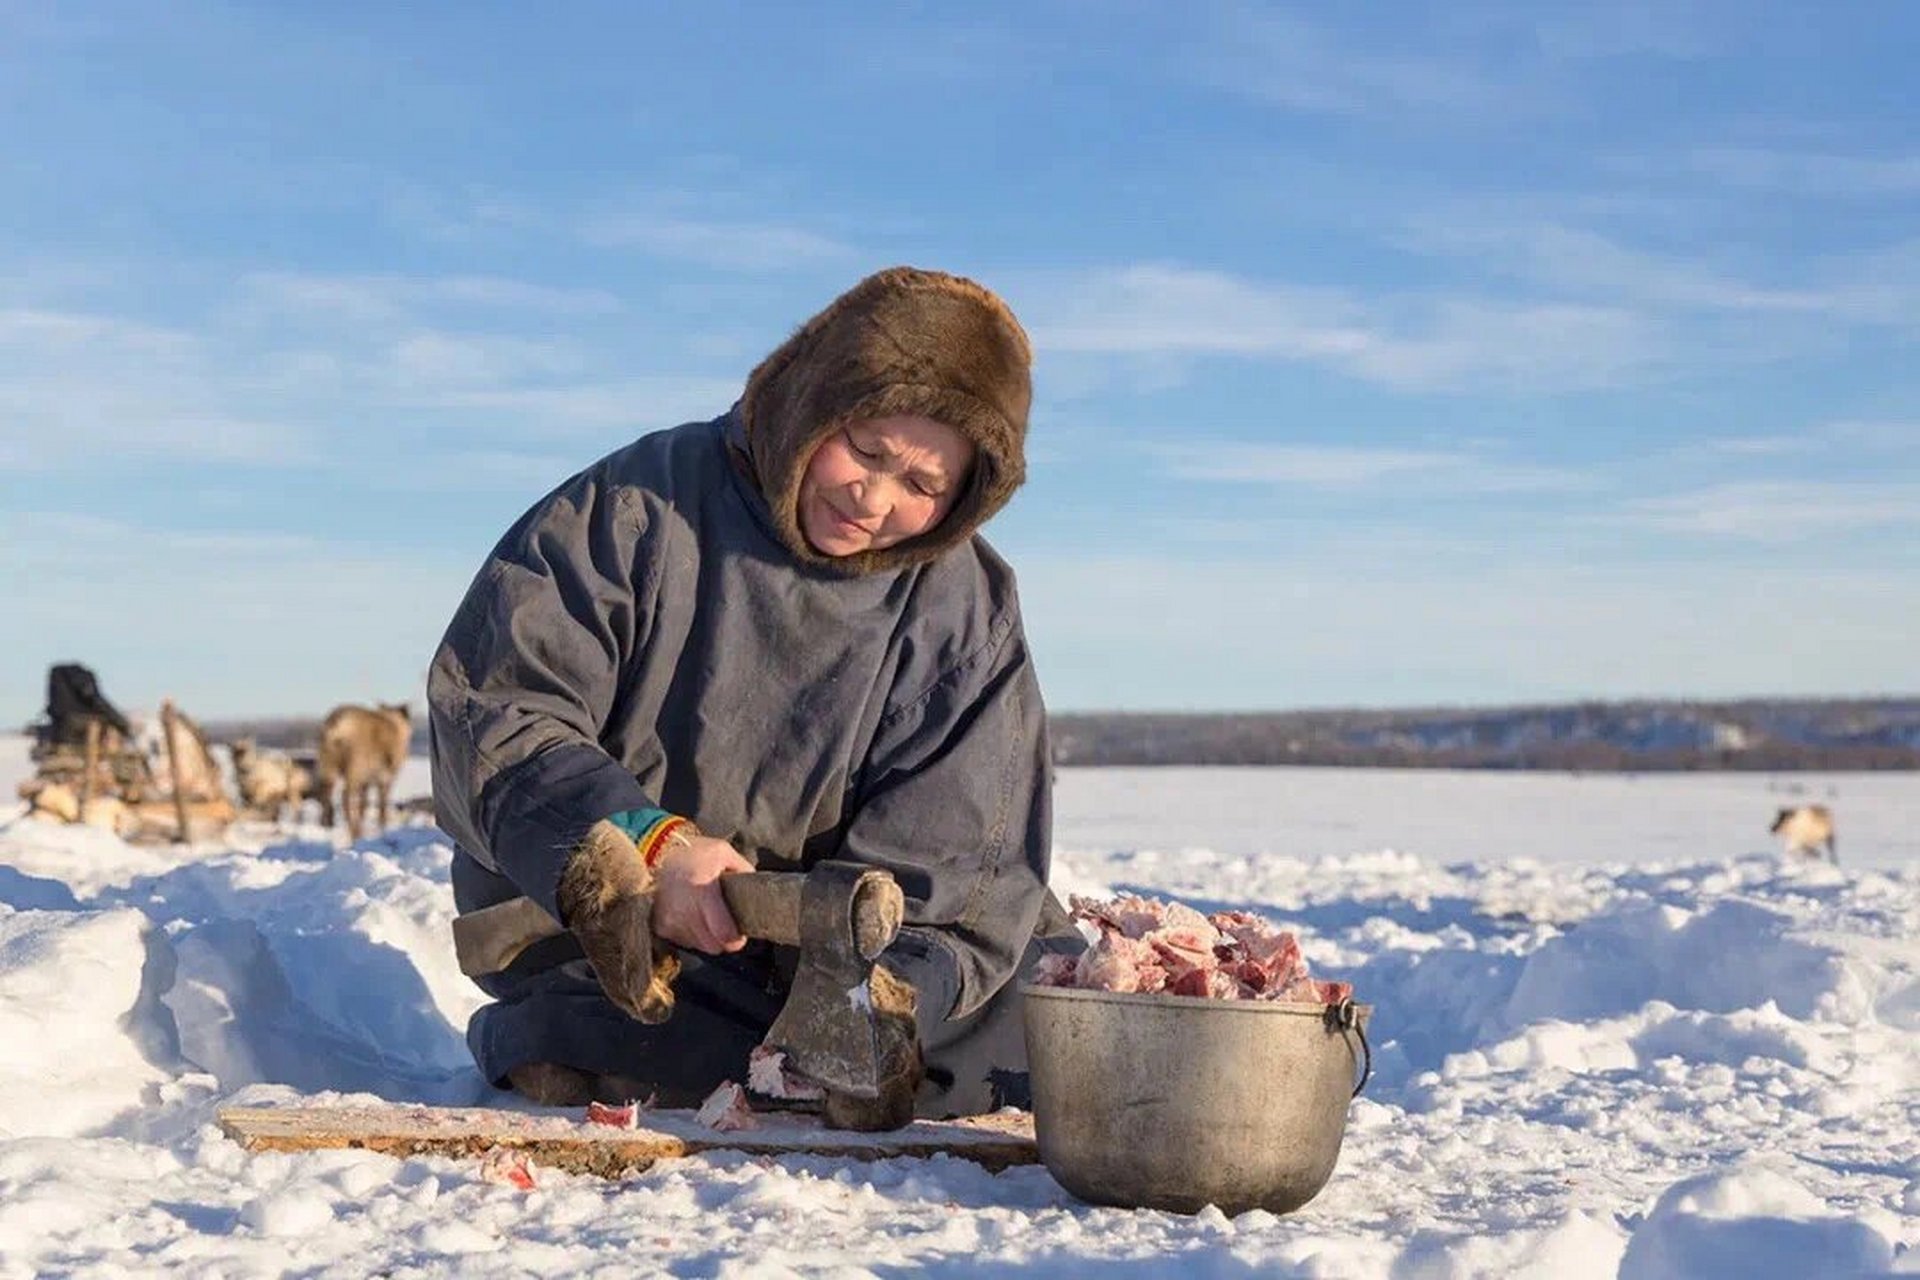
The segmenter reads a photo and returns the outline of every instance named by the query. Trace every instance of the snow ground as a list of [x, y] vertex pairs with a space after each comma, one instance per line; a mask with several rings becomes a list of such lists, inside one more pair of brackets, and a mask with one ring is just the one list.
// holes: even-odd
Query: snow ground
[[[1322, 1195], [1295, 1215], [1185, 1216], [1081, 1206], [1038, 1167], [991, 1175], [965, 1162], [716, 1156], [665, 1162], [624, 1184], [553, 1174], [529, 1194], [481, 1180], [473, 1164], [348, 1152], [247, 1156], [209, 1126], [216, 1104], [318, 1093], [444, 1102], [502, 1102], [472, 1072], [459, 1033], [478, 998], [451, 962], [446, 845], [431, 827], [405, 828], [341, 849], [316, 829], [237, 828], [220, 847], [134, 848], [102, 833], [0, 814], [0, 1274], [787, 1275], [1135, 1275], [1373, 1277], [1648, 1277], [1920, 1274], [1920, 866], [1911, 853], [1918, 781], [1910, 775], [1801, 778], [1802, 798], [1761, 777], [1600, 778], [1245, 770], [1068, 770], [1060, 778], [1058, 880], [1066, 890], [1120, 888], [1266, 912], [1299, 931], [1316, 973], [1352, 979], [1374, 1011], [1378, 1075], [1353, 1110], [1339, 1169]], [[1783, 863], [1766, 849], [1772, 805], [1826, 799], [1838, 807], [1844, 866]], [[0, 740], [0, 784], [25, 761], [17, 741]]]

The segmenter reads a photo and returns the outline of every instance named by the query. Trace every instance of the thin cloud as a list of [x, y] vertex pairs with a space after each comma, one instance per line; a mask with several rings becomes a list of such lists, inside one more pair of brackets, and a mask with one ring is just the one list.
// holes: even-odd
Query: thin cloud
[[1780, 192], [1811, 199], [1875, 199], [1920, 194], [1920, 155], [1865, 155], [1823, 151], [1770, 148], [1702, 148], [1686, 156], [1687, 167], [1714, 180], [1756, 190]]
[[179, 330], [93, 313], [14, 308], [0, 311], [0, 444], [13, 466], [34, 471], [105, 457], [163, 457], [285, 466], [308, 460], [312, 453], [310, 436], [298, 426], [231, 405], [213, 389], [219, 384], [218, 361], [200, 338]]
[[1326, 28], [1289, 15], [1241, 6], [1228, 11], [1186, 59], [1190, 75], [1201, 82], [1294, 111], [1368, 119], [1433, 119], [1438, 112], [1450, 118], [1517, 108], [1532, 95], [1518, 85], [1495, 77], [1459, 58], [1448, 59], [1421, 52], [1384, 52], [1345, 41]]
[[1344, 363], [1350, 371], [1371, 380], [1404, 387], [1438, 389], [1575, 390], [1613, 387], [1664, 375], [1674, 367], [1676, 352], [1651, 317], [1627, 308], [1561, 303], [1510, 302], [1468, 298], [1415, 299], [1398, 309], [1412, 314], [1395, 327], [1376, 333], [1365, 349]]
[[24, 357], [46, 355], [58, 358], [65, 354], [92, 350], [120, 356], [176, 356], [192, 351], [196, 339], [181, 330], [92, 313], [17, 307], [0, 309], [0, 357], [11, 351]]
[[1686, 454], [1701, 454], [1730, 457], [1751, 458], [1778, 457], [1806, 453], [1818, 447], [1816, 440], [1807, 435], [1768, 435], [1708, 438], [1693, 444], [1684, 445], [1669, 451], [1669, 455]]
[[1541, 289], [1662, 309], [1749, 312], [1760, 311], [1819, 314], [1846, 310], [1846, 294], [1822, 289], [1792, 289], [1756, 285], [1696, 261], [1632, 249], [1591, 231], [1549, 223], [1521, 225], [1434, 222], [1430, 217], [1409, 225], [1404, 237], [1409, 244], [1450, 256], [1462, 256]]
[[1429, 557], [1439, 555], [1497, 557], [1511, 549], [1511, 537], [1443, 531], [1421, 521], [1419, 511], [1370, 510], [1366, 521], [1354, 521], [1350, 509], [1337, 513], [1306, 514], [1292, 513], [1279, 517], [1254, 514], [1176, 515], [1149, 517], [1141, 521], [1142, 527], [1158, 535], [1151, 545], [1166, 547], [1185, 544], [1236, 552], [1309, 543], [1317, 557], [1344, 557], [1355, 563], [1382, 562], [1410, 555]]
[[1671, 450], [1670, 455], [1701, 454], [1743, 458], [1783, 457], [1819, 454], [1842, 462], [1863, 455], [1885, 461], [1885, 455], [1906, 455], [1910, 461], [1920, 464], [1920, 422], [1853, 420], [1821, 423], [1797, 433], [1711, 437]]
[[430, 466], [394, 469], [367, 477], [369, 486], [387, 492], [421, 493], [490, 490], [543, 492], [581, 469], [584, 461], [580, 456], [509, 450], [468, 450]]
[[490, 385], [532, 378], [578, 375], [586, 366], [586, 358], [573, 342], [562, 339], [547, 340], [422, 329], [399, 336], [384, 353], [384, 365], [398, 387]]
[[[1920, 333], [1920, 237], [1866, 240], [1857, 235], [1821, 238], [1818, 248], [1775, 246], [1740, 236], [1711, 237], [1702, 221], [1706, 211], [1699, 201], [1679, 201], [1664, 209], [1613, 208], [1566, 199], [1535, 201], [1518, 192], [1510, 200], [1444, 199], [1382, 229], [1387, 242], [1452, 274], [1467, 273], [1519, 297], [1518, 305], [1593, 307], [1628, 317], [1667, 347], [1657, 364], [1683, 371], [1837, 354], [1860, 332]], [[1594, 230], [1592, 222], [1660, 228], [1660, 249], [1648, 248], [1631, 233]]]
[[1569, 491], [1593, 487], [1591, 478], [1566, 469], [1504, 462], [1468, 453], [1336, 446], [1260, 445], [1203, 442], [1184, 448], [1169, 460], [1169, 472], [1179, 478], [1206, 481], [1284, 486], [1341, 491], [1360, 491], [1405, 484], [1445, 492], [1478, 494]]
[[1779, 543], [1879, 529], [1920, 525], [1920, 482], [1754, 481], [1711, 486], [1684, 492], [1636, 500], [1610, 520], [1621, 524], [1674, 533], [1759, 542]]
[[[1365, 367], [1390, 380], [1420, 385], [1445, 385], [1459, 369], [1497, 378], [1503, 371], [1511, 385], [1606, 386], [1730, 366], [1834, 353], [1857, 333], [1920, 333], [1920, 240], [1797, 259], [1792, 282], [1762, 281], [1703, 254], [1691, 256], [1643, 251], [1592, 231], [1551, 222], [1512, 224], [1466, 217], [1425, 219], [1401, 229], [1400, 245], [1442, 261], [1451, 259], [1526, 295], [1523, 301], [1443, 300], [1426, 318], [1432, 334], [1404, 333], [1372, 354]], [[1435, 357], [1430, 365], [1409, 364], [1424, 352]]]
[[450, 402], [456, 394], [511, 389], [530, 384], [546, 385], [589, 378], [600, 358], [583, 340], [564, 333], [537, 337], [413, 325], [361, 322], [317, 330], [220, 333], [220, 343], [233, 352], [229, 365], [211, 384], [234, 397], [258, 396], [318, 413]]
[[98, 464], [104, 459], [157, 458], [280, 467], [308, 466], [320, 456], [312, 432], [298, 425], [227, 417], [165, 400], [171, 389], [144, 390], [132, 384], [106, 388], [44, 382], [0, 386], [0, 415], [15, 438], [0, 441], [0, 454], [21, 470], [40, 471], [72, 464]]
[[727, 270], [761, 271], [809, 268], [848, 260], [856, 256], [853, 248], [822, 234], [797, 227], [766, 223], [706, 221], [644, 213], [608, 214], [586, 221], [580, 233], [588, 243], [601, 248], [634, 248], [665, 258]]
[[[262, 357], [258, 382], [280, 396], [353, 409], [360, 406], [470, 411], [494, 415], [521, 415], [525, 432], [565, 434], [599, 426], [654, 425], [713, 415], [728, 406], [740, 388], [730, 380], [674, 374], [607, 379], [605, 370], [619, 361], [607, 349], [607, 330], [597, 323], [570, 329], [543, 322], [533, 337], [521, 312], [582, 321], [620, 307], [615, 298], [597, 291], [550, 290], [496, 277], [401, 278], [273, 275], [252, 278], [248, 296], [290, 306], [315, 325], [292, 332], [270, 324], [261, 326], [261, 336], [300, 343], [277, 347]], [[516, 327], [503, 330], [503, 310]]]
[[1412, 12], [1390, 29], [1373, 23], [1339, 30], [1337, 7], [1315, 11], [1320, 20], [1243, 4], [1226, 9], [1196, 37], [1169, 36], [1178, 68], [1201, 83], [1297, 112], [1424, 127], [1480, 122], [1498, 126], [1545, 113], [1580, 109], [1569, 82], [1589, 62], [1626, 56], [1689, 60], [1712, 55], [1716, 44], [1689, 16], [1653, 6], [1613, 5], [1560, 13], [1491, 13], [1442, 7], [1430, 21]]
[[[738, 379], [675, 375], [607, 377], [622, 364], [603, 325], [591, 323], [600, 299], [563, 290], [545, 293], [492, 277], [417, 279], [291, 275], [250, 277], [229, 301], [217, 300], [195, 328], [158, 325], [94, 310], [0, 307], [0, 459], [12, 470], [49, 471], [119, 459], [162, 458], [276, 467], [333, 467], [351, 463], [350, 440], [366, 436], [369, 423], [387, 423], [386, 434], [415, 437], [423, 463], [445, 451], [436, 428], [457, 411], [463, 430], [512, 429], [518, 438], [578, 435], [609, 426], [638, 431], [718, 414], [738, 396]], [[514, 331], [458, 327], [474, 307], [542, 303], [541, 319], [528, 323], [513, 306]], [[571, 309], [583, 323], [573, 330], [551, 322]], [[432, 324], [429, 310], [457, 323]]]
[[606, 315], [623, 309], [619, 299], [604, 289], [551, 287], [503, 277], [476, 275], [417, 277], [390, 275], [333, 275], [262, 271], [242, 278], [242, 290], [254, 300], [295, 312], [332, 314], [343, 318], [398, 322], [422, 308], [453, 306], [467, 309], [581, 316]]
[[1828, 423], [1816, 429], [1816, 436], [1843, 447], [1878, 452], [1912, 453], [1915, 462], [1920, 462], [1920, 421], [1868, 420], [1851, 420]]
[[1671, 353], [1655, 326], [1628, 309], [1570, 303], [1525, 303], [1443, 295], [1364, 299], [1342, 291], [1262, 284], [1218, 272], [1160, 265], [1111, 268], [1034, 280], [1018, 302], [1035, 342], [1042, 350], [1146, 358], [1170, 355], [1211, 355], [1274, 359], [1323, 365], [1368, 381], [1399, 387], [1450, 390], [1501, 388], [1573, 389], [1619, 385], [1671, 364]]
[[486, 389], [449, 389], [416, 396], [411, 403], [440, 408], [471, 409], [513, 415], [535, 425], [535, 431], [613, 427], [652, 429], [717, 416], [738, 397], [742, 384], [737, 379], [665, 376], [627, 379], [615, 382]]
[[1845, 316], [1858, 321], [1899, 328], [1911, 333], [1920, 332], [1920, 236], [1868, 252], [1856, 254], [1829, 264], [1835, 278], [1834, 286], [1844, 298]]
[[1371, 335], [1352, 322], [1361, 312], [1354, 302], [1335, 291], [1258, 285], [1223, 273], [1156, 265], [1139, 265], [1092, 271], [1059, 281], [1021, 309], [1036, 345], [1049, 350], [1111, 354], [1175, 353], [1327, 358], [1356, 353], [1366, 348]]
[[[472, 573], [472, 557], [398, 548], [390, 543], [316, 539], [239, 528], [186, 532], [110, 518], [34, 512], [0, 512], [0, 571], [35, 583], [32, 611], [0, 612], [0, 651], [23, 658], [0, 673], [0, 703], [36, 706], [40, 664], [84, 652], [125, 705], [138, 709], [170, 693], [197, 716], [320, 710], [345, 698], [418, 696], [426, 660]], [[138, 627], [101, 627], [102, 600], [119, 616], [140, 619]], [[235, 655], [260, 655], [262, 660], [235, 662]]]
[[285, 563], [286, 559], [358, 561], [380, 555], [383, 547], [259, 529], [170, 529], [99, 514], [28, 510], [11, 515], [4, 522], [6, 554], [22, 565], [48, 567], [64, 564], [96, 570], [124, 560], [126, 547], [140, 546], [143, 555], [127, 565], [132, 571], [145, 572], [149, 563], [188, 564], [242, 570]]
[[1626, 55], [1648, 55], [1677, 60], [1692, 60], [1713, 54], [1719, 43], [1708, 34], [1701, 16], [1669, 4], [1615, 2], [1603, 5], [1578, 5], [1551, 11], [1529, 5], [1526, 23], [1543, 55], [1568, 62]]

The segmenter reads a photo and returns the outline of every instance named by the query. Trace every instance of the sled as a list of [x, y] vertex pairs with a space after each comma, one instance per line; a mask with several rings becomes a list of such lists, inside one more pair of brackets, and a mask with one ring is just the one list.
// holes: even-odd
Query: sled
[[56, 741], [51, 727], [30, 753], [36, 767], [34, 775], [18, 785], [17, 793], [33, 813], [57, 820], [86, 823], [108, 829], [136, 844], [217, 839], [237, 817], [200, 727], [168, 699], [160, 707], [165, 768], [161, 775], [121, 731], [124, 720], [108, 706], [115, 724], [95, 714], [83, 718], [78, 742]]
[[614, 1179], [646, 1170], [657, 1161], [715, 1151], [737, 1151], [760, 1156], [817, 1155], [863, 1161], [944, 1155], [970, 1161], [994, 1172], [1039, 1161], [1030, 1113], [1010, 1109], [984, 1116], [948, 1121], [917, 1121], [901, 1129], [876, 1134], [827, 1129], [817, 1116], [795, 1112], [756, 1112], [757, 1128], [721, 1132], [697, 1121], [693, 1110], [641, 1110], [634, 1129], [585, 1121], [585, 1109], [559, 1113], [391, 1104], [369, 1106], [224, 1107], [216, 1115], [222, 1131], [248, 1151], [298, 1152], [329, 1149], [364, 1149], [404, 1159], [421, 1155], [480, 1158], [502, 1148], [541, 1167]]

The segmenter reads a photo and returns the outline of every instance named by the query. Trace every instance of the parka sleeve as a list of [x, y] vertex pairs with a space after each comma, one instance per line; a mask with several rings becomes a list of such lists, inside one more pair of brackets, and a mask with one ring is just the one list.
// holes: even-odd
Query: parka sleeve
[[1051, 833], [1051, 771], [1044, 707], [1016, 610], [998, 620], [987, 643], [914, 700], [886, 715], [875, 738], [857, 810], [845, 838], [842, 856], [892, 871], [906, 897], [906, 924], [884, 961], [919, 990], [922, 1027], [974, 1013], [1016, 974], [1047, 896]]
[[435, 819], [460, 845], [558, 918], [556, 891], [565, 858], [595, 820], [654, 804], [627, 769], [604, 750], [599, 739], [619, 692], [621, 674], [633, 652], [651, 575], [647, 570], [647, 520], [634, 488], [609, 481], [603, 466], [577, 475], [529, 511], [503, 537], [458, 608], [431, 663], [428, 682]]

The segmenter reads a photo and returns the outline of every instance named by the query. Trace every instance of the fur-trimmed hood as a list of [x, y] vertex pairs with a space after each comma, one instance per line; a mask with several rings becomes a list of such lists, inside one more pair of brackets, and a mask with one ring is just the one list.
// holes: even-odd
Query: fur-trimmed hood
[[[867, 277], [809, 320], [752, 372], [741, 403], [749, 460], [782, 542], [799, 560], [859, 575], [928, 561], [966, 539], [1006, 503], [1025, 478], [1024, 442], [1031, 399], [1031, 350], [1026, 334], [1006, 304], [990, 290], [964, 277], [900, 266]], [[935, 529], [882, 550], [830, 558], [813, 549], [800, 530], [796, 506], [805, 468], [819, 444], [848, 420], [915, 414], [948, 424], [970, 438], [977, 451], [967, 490]]]

